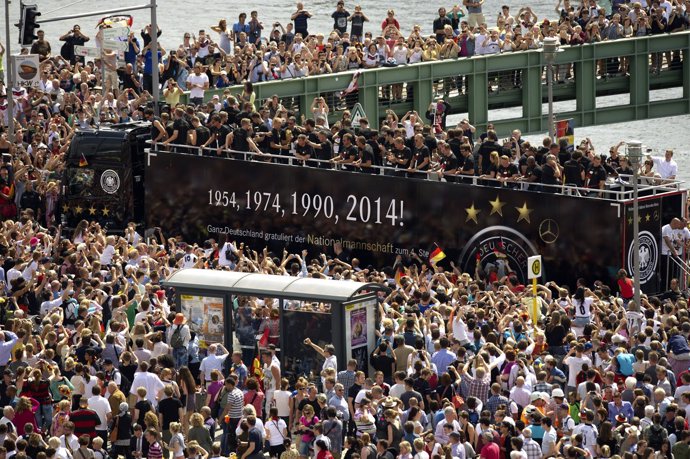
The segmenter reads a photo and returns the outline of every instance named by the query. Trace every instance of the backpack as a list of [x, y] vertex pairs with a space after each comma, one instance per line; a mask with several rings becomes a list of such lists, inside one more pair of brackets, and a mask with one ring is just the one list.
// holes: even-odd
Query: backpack
[[127, 376], [124, 375], [120, 370], [114, 369], [111, 375], [106, 374], [106, 382], [110, 381], [116, 373], [120, 373], [121, 382], [119, 387], [121, 391], [126, 395], [124, 396], [129, 396], [130, 391], [132, 386], [132, 383]]
[[655, 450], [660, 451], [663, 443], [667, 440], [668, 436], [665, 428], [654, 424], [649, 427], [648, 440], [648, 446]]
[[72, 298], [62, 303], [62, 307], [64, 310], [64, 325], [73, 325], [76, 321], [78, 313], [78, 309], [79, 305], [75, 299]]
[[170, 344], [173, 349], [177, 349], [184, 348], [184, 340], [182, 336], [181, 331], [182, 326], [178, 326], [173, 332], [170, 340]]

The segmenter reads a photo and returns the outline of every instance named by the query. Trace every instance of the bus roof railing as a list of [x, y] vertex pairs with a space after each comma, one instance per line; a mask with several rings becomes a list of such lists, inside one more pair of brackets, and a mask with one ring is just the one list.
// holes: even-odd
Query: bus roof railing
[[[548, 184], [516, 179], [505, 180], [484, 176], [442, 173], [437, 170], [419, 171], [410, 172], [406, 169], [375, 165], [351, 171], [343, 168], [348, 165], [326, 160], [311, 158], [305, 162], [310, 166], [325, 165], [330, 167], [320, 169], [338, 172], [368, 173], [374, 175], [396, 176], [407, 179], [422, 179], [446, 182], [450, 185], [459, 184], [478, 186], [506, 188], [519, 191], [544, 192], [556, 193], [590, 199], [623, 202], [633, 200], [634, 175], [621, 174], [607, 178], [604, 188], [600, 189], [561, 184]], [[275, 165], [293, 167], [307, 166], [304, 161], [292, 155], [288, 156], [259, 152], [245, 152], [222, 148], [199, 147], [179, 144], [167, 144], [161, 149], [162, 144], [150, 141], [146, 142], [151, 146], [147, 152], [204, 156], [230, 160], [256, 161], [279, 160]], [[639, 176], [638, 181], [638, 192], [644, 196], [657, 195], [680, 191], [684, 182], [680, 180]], [[402, 173], [412, 175], [403, 177]]]

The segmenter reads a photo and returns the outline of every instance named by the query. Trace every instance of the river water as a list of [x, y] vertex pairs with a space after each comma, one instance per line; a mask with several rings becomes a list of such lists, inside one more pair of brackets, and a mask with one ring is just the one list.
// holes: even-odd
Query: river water
[[[259, 0], [249, 3], [238, 0], [226, 0], [217, 4], [196, 0], [158, 0], [158, 23], [164, 34], [159, 38], [166, 49], [174, 48], [180, 43], [185, 32], [198, 33], [199, 29], [209, 29], [224, 17], [231, 25], [241, 12], [257, 11], [268, 30], [275, 21], [286, 24], [295, 8], [295, 3], [289, 1]], [[621, 140], [638, 139], [646, 146], [661, 155], [666, 148], [673, 148], [676, 153], [674, 157], [679, 162], [680, 178], [690, 180], [690, 115], [675, 117], [585, 128], [576, 128], [576, 141], [588, 136], [601, 152], [607, 152], [610, 145], [615, 145]], [[365, 31], [378, 32], [388, 9], [392, 7], [404, 34], [409, 33], [415, 23], [421, 25], [423, 33], [430, 33], [439, 7], [450, 8], [453, 3], [440, 0], [429, 0], [422, 2], [408, 0], [389, 2], [377, 0], [363, 0], [352, 2], [346, 0], [346, 9], [352, 12], [356, 3], [360, 4], [364, 13], [372, 21], [365, 25]], [[99, 0], [86, 0], [75, 2], [68, 0], [34, 0], [45, 19], [90, 11], [100, 11], [120, 6], [124, 7], [144, 4], [149, 0], [121, 0], [114, 2]], [[528, 4], [539, 18], [556, 18], [555, 1], [538, 0], [527, 2], [514, 2], [506, 0], [485, 0], [484, 12], [491, 26], [503, 4], [511, 5], [511, 13], [515, 14], [523, 4]], [[306, 7], [314, 16], [309, 23], [310, 32], [327, 34], [332, 28], [333, 22], [330, 16], [335, 9], [336, 0], [304, 1]], [[68, 31], [73, 24], [80, 23], [83, 33], [94, 36], [97, 17], [46, 23], [42, 27], [55, 52], [60, 51], [57, 37]], [[134, 28], [139, 29], [150, 22], [148, 10], [131, 11], [134, 18]], [[12, 0], [10, 7], [10, 24], [18, 23], [19, 9], [19, 0]], [[17, 50], [17, 28], [11, 26], [13, 51]], [[627, 102], [612, 96], [602, 103], [616, 105]], [[0, 31], [5, 32], [4, 13], [0, 19]], [[657, 96], [668, 99], [669, 92], [661, 92]], [[539, 135], [529, 136], [530, 140], [539, 139]], [[568, 106], [561, 106], [561, 111], [569, 110]], [[4, 43], [4, 32], [0, 39]], [[512, 116], [516, 112], [505, 112]]]

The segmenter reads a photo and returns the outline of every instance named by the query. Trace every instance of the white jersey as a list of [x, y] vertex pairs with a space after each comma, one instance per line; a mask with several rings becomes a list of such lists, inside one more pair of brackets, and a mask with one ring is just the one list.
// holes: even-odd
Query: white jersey
[[575, 307], [575, 318], [589, 318], [591, 315], [591, 306], [594, 300], [592, 297], [587, 297], [582, 301], [574, 300], [573, 304]]
[[596, 426], [589, 424], [579, 424], [574, 428], [573, 433], [574, 435], [580, 434], [582, 435], [583, 447], [587, 449], [591, 453], [591, 457], [596, 457], [595, 447], [597, 443], [598, 432]]
[[185, 269], [192, 268], [196, 265], [198, 258], [195, 254], [191, 253], [188, 253], [184, 255], [182, 263], [182, 268]]
[[643, 328], [646, 320], [644, 314], [638, 311], [626, 311], [626, 317], [628, 333], [631, 336], [639, 333]]

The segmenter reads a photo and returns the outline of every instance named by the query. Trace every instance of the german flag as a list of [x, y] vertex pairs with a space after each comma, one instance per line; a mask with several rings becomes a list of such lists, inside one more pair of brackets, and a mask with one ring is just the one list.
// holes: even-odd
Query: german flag
[[395, 273], [394, 277], [396, 285], [401, 286], [401, 280], [405, 275], [404, 267], [403, 267], [402, 263], [397, 263], [394, 269], [395, 269]]
[[431, 253], [429, 257], [429, 262], [433, 265], [437, 264], [439, 261], [443, 260], [446, 256], [446, 255], [441, 248], [437, 245], [436, 246], [436, 247]]
[[79, 162], [79, 167], [87, 167], [88, 165], [88, 163], [83, 153], [82, 152]]

